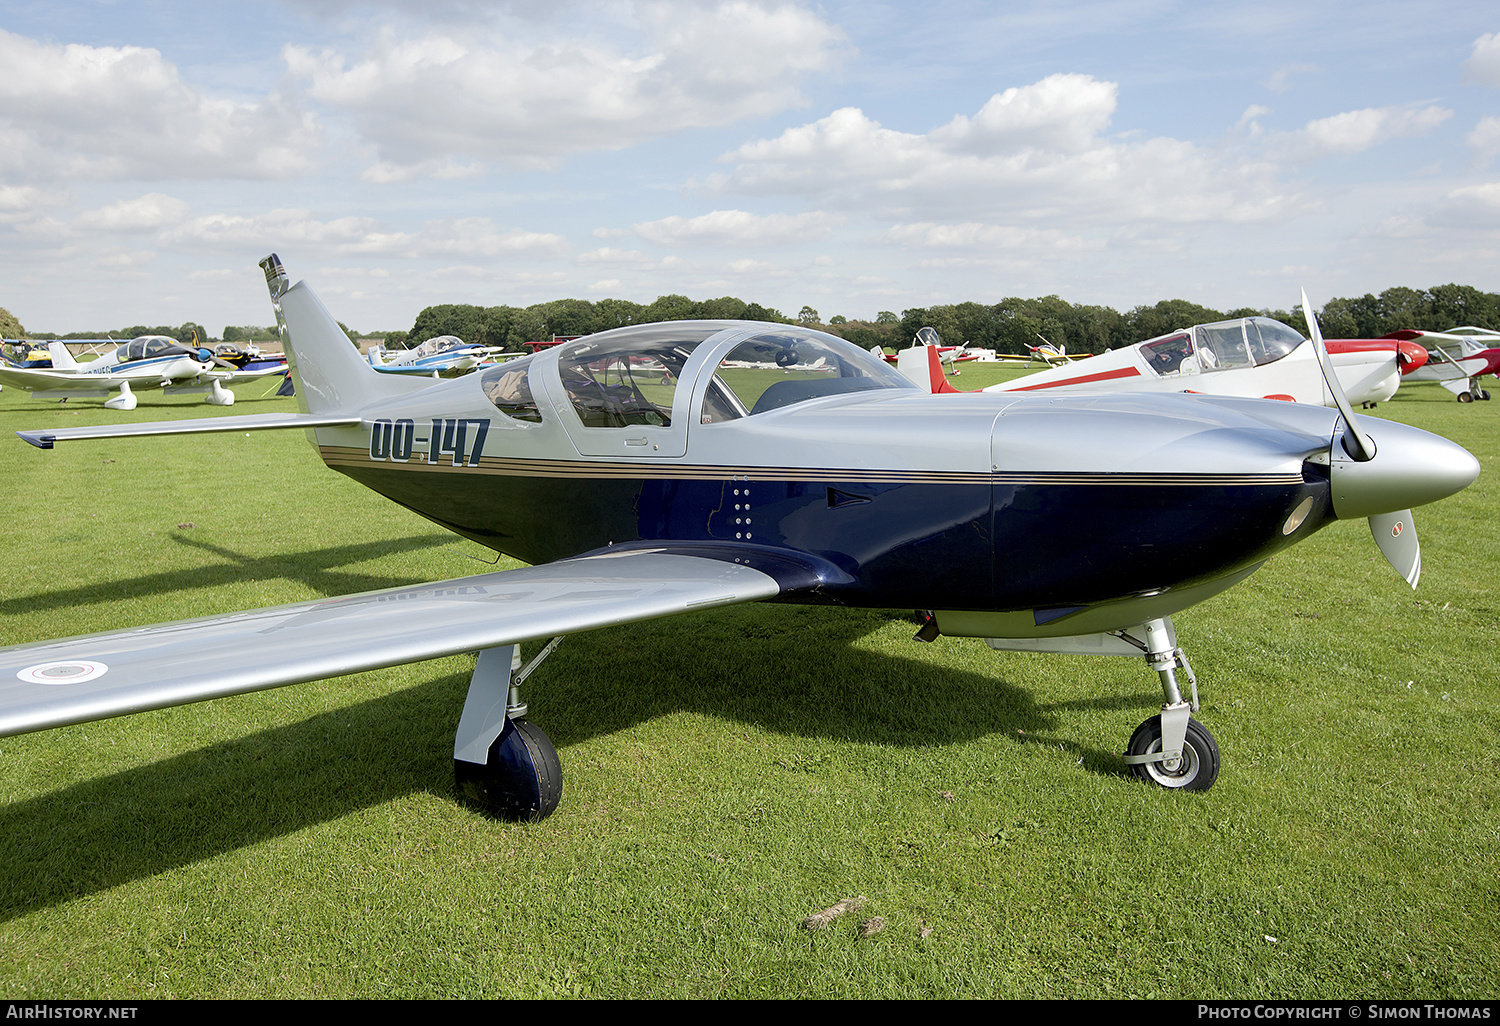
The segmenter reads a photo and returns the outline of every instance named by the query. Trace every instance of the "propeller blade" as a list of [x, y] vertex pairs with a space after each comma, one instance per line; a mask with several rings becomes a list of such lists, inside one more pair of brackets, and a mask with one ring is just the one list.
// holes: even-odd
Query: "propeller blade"
[[1318, 323], [1312, 311], [1305, 289], [1301, 291], [1302, 306], [1310, 336], [1327, 386], [1346, 423], [1345, 448], [1356, 461], [1366, 462], [1373, 458], [1375, 451], [1373, 444], [1356, 425], [1351, 406], [1343, 390], [1327, 352]]
[[1420, 545], [1411, 510], [1402, 510], [1397, 512], [1373, 515], [1368, 520], [1373, 538], [1389, 563], [1415, 590], [1421, 573]]

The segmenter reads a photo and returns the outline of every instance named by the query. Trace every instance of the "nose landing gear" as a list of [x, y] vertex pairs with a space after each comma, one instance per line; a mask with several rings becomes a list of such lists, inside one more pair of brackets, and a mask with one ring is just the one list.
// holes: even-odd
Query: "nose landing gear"
[[[1177, 647], [1167, 619], [1158, 619], [1144, 625], [1144, 646], [1147, 662], [1159, 673], [1165, 701], [1160, 714], [1143, 722], [1131, 736], [1123, 760], [1136, 777], [1165, 788], [1202, 791], [1210, 788], [1217, 778], [1220, 760], [1217, 744], [1205, 726], [1190, 718], [1190, 711], [1197, 709], [1196, 680], [1182, 650]], [[1190, 703], [1182, 698], [1175, 672], [1179, 667], [1187, 673], [1193, 692], [1193, 699]]]

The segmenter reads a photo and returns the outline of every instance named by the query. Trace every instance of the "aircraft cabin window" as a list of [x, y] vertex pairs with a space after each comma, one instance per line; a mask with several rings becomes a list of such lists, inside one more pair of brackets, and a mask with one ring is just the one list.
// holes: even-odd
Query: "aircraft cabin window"
[[560, 378], [579, 417], [586, 427], [617, 428], [636, 426], [670, 426], [675, 393], [683, 367], [699, 342], [720, 330], [721, 326], [687, 329], [669, 324], [649, 325], [597, 341], [573, 344], [558, 358]]
[[1206, 369], [1222, 369], [1264, 365], [1281, 359], [1305, 340], [1293, 329], [1271, 318], [1253, 317], [1200, 325], [1195, 328], [1197, 347], [1200, 353], [1210, 355], [1202, 358]]
[[1185, 331], [1162, 339], [1144, 344], [1142, 350], [1149, 366], [1159, 374], [1164, 376], [1197, 371], [1196, 364], [1187, 359], [1193, 353], [1190, 337]]
[[542, 422], [542, 415], [533, 397], [529, 383], [529, 371], [533, 356], [527, 356], [499, 364], [482, 372], [480, 382], [483, 392], [501, 412], [514, 419], [535, 423]]
[[1204, 371], [1249, 367], [1253, 364], [1247, 348], [1242, 321], [1237, 321], [1198, 325], [1195, 329], [1197, 348]]
[[1285, 324], [1270, 318], [1248, 318], [1246, 325], [1246, 333], [1249, 340], [1251, 353], [1257, 366], [1268, 364], [1284, 357], [1305, 341], [1302, 335]]
[[714, 423], [826, 396], [873, 389], [914, 389], [918, 388], [883, 361], [857, 346], [834, 337], [790, 327], [784, 332], [769, 332], [741, 342], [722, 359], [705, 398], [700, 419], [702, 423]]
[[145, 336], [119, 346], [116, 351], [116, 362], [125, 362], [172, 355], [196, 356], [196, 354], [180, 344], [176, 340], [163, 336]]

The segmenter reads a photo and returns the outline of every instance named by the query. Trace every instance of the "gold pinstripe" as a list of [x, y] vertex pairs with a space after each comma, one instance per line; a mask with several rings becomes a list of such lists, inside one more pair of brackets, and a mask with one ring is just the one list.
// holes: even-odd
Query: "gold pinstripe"
[[588, 479], [740, 480], [750, 481], [859, 482], [874, 484], [1192, 486], [1242, 486], [1295, 485], [1303, 483], [1302, 474], [1203, 474], [1080, 472], [981, 472], [845, 468], [765, 467], [571, 460], [523, 459], [484, 456], [477, 467], [427, 463], [425, 454], [417, 453], [406, 463], [370, 460], [367, 449], [326, 445], [318, 447], [325, 463], [331, 467], [399, 469], [403, 471], [476, 475]]

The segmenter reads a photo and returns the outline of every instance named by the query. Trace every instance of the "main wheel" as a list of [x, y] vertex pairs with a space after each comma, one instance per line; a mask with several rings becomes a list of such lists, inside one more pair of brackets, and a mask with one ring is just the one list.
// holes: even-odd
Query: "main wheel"
[[484, 766], [455, 759], [455, 775], [461, 797], [492, 815], [511, 820], [540, 820], [553, 812], [559, 804], [562, 788], [560, 760], [554, 747], [541, 728], [528, 720], [508, 720], [501, 734], [488, 750], [488, 761]]
[[[1173, 762], [1158, 762], [1130, 765], [1130, 771], [1138, 777], [1165, 788], [1203, 791], [1210, 788], [1216, 780], [1220, 762], [1217, 745], [1209, 731], [1197, 721], [1189, 719], [1182, 756]], [[1127, 750], [1127, 755], [1145, 755], [1161, 751], [1161, 718], [1159, 714], [1142, 723], [1132, 735]]]
[[1491, 396], [1488, 390], [1480, 390], [1478, 397], [1481, 401], [1487, 401], [1491, 399]]
[[1468, 392], [1459, 392], [1457, 398], [1460, 403], [1472, 403], [1474, 398], [1472, 394]]

